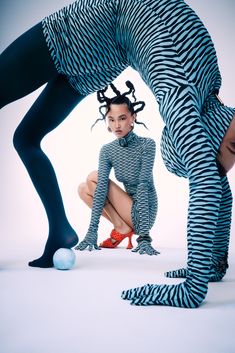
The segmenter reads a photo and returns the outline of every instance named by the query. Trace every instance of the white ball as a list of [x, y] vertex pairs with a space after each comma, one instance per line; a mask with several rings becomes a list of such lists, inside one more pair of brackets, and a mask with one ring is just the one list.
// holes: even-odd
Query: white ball
[[60, 248], [54, 253], [53, 258], [53, 263], [55, 268], [59, 270], [67, 270], [71, 269], [74, 265], [75, 264], [76, 256], [73, 250], [72, 249], [64, 248]]

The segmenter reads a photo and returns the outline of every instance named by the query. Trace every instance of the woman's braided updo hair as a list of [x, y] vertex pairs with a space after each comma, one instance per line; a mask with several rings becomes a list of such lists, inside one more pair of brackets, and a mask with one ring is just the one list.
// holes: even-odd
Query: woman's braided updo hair
[[[126, 104], [128, 108], [128, 109], [132, 115], [138, 113], [138, 112], [143, 110], [145, 106], [145, 102], [141, 101], [136, 101], [135, 93], [135, 89], [133, 85], [130, 81], [126, 81], [126, 85], [129, 90], [128, 91], [121, 94], [117, 89], [111, 82], [110, 86], [111, 88], [115, 94], [115, 96], [111, 98], [107, 97], [105, 93], [109, 87], [107, 86], [103, 89], [98, 91], [97, 93], [97, 97], [98, 101], [102, 104], [99, 108], [99, 111], [102, 116], [101, 118], [97, 119], [90, 129], [92, 129], [97, 122], [100, 121], [105, 121], [105, 119], [110, 109], [111, 104]], [[127, 96], [127, 95], [132, 94], [132, 98], [135, 99], [133, 103]], [[147, 128], [145, 124], [141, 122], [138, 122], [136, 118], [135, 121], [138, 124], [142, 124], [146, 128]]]

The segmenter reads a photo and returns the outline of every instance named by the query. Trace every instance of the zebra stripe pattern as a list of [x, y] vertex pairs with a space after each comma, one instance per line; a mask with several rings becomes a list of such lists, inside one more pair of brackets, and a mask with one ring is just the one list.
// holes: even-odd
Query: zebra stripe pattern
[[[159, 110], [165, 124], [162, 141], [166, 150], [163, 154], [167, 168], [177, 174], [188, 178], [190, 191], [187, 237], [188, 241], [188, 260], [185, 282], [178, 285], [149, 285], [122, 292], [123, 299], [130, 299], [132, 303], [145, 305], [158, 304], [192, 308], [198, 306], [205, 299], [213, 265], [219, 267], [228, 244], [219, 252], [219, 243], [223, 244], [228, 243], [229, 233], [231, 198], [226, 180], [221, 179], [216, 163], [216, 155], [223, 136], [228, 128], [234, 114], [235, 110], [215, 102], [215, 96], [219, 91], [221, 79], [214, 47], [210, 37], [202, 22], [191, 8], [182, 0], [91, 0], [75, 2], [73, 6], [67, 8], [70, 21], [78, 23], [75, 27], [80, 36], [69, 49], [74, 48], [75, 44], [80, 46], [69, 55], [64, 37], [61, 45], [64, 51], [52, 43], [53, 35], [57, 38], [56, 42], [60, 42], [62, 35], [58, 35], [48, 23], [54, 22], [49, 19], [44, 30], [49, 46], [54, 57], [59, 58], [60, 67], [69, 60], [73, 68], [73, 61], [79, 60], [77, 67], [80, 71], [69, 74], [67, 64], [63, 71], [74, 86], [81, 93], [89, 93], [107, 84], [128, 65], [137, 70], [154, 94], [159, 105]], [[73, 11], [74, 8], [81, 8], [84, 3], [83, 13]], [[111, 63], [116, 60], [116, 69]], [[89, 19], [93, 20], [91, 29]], [[223, 225], [226, 230], [223, 236]], [[90, 42], [95, 48], [89, 47]], [[59, 54], [54, 50], [59, 48]], [[88, 10], [93, 9], [92, 15]], [[57, 14], [54, 19], [57, 23]], [[93, 56], [93, 51], [98, 54]]]
[[[151, 22], [152, 18], [156, 19], [154, 30], [149, 35], [146, 23], [142, 27], [135, 25], [125, 17], [125, 22], [120, 18], [124, 31], [130, 36], [121, 39], [123, 48], [132, 37], [139, 44], [137, 50], [135, 44], [128, 52], [128, 58], [133, 61], [133, 66], [140, 71], [143, 79], [152, 89], [159, 103], [160, 112], [166, 125], [163, 133], [162, 144], [162, 153], [168, 169], [178, 175], [189, 178], [190, 194], [188, 220], [188, 259], [186, 275], [186, 281], [177, 285], [149, 285], [124, 291], [122, 295], [123, 299], [131, 300], [131, 304], [142, 305], [159, 304], [193, 308], [198, 306], [204, 299], [207, 292], [209, 280], [216, 280], [224, 275], [226, 266], [226, 251], [228, 244], [231, 209], [231, 195], [219, 175], [216, 163], [216, 156], [219, 146], [235, 112], [235, 110], [221, 105], [216, 99], [215, 94], [219, 89], [221, 80], [214, 48], [210, 38], [205, 28], [194, 12], [182, 1], [161, 1], [143, 1], [142, 12], [146, 11], [146, 19]], [[226, 219], [221, 210], [227, 199]], [[226, 229], [222, 238], [221, 221]], [[218, 255], [218, 250], [223, 243], [224, 245]]]
[[123, 184], [126, 191], [133, 201], [132, 214], [131, 214], [135, 232], [138, 236], [137, 241], [139, 242], [145, 240], [151, 241], [149, 232], [153, 225], [156, 217], [157, 207], [157, 197], [153, 181], [153, 174], [152, 174], [155, 155], [155, 143], [152, 139], [137, 136], [132, 130], [126, 137], [116, 140], [103, 146], [100, 153], [98, 172], [98, 183], [95, 192], [93, 201], [92, 214], [88, 234], [96, 234], [98, 229], [99, 220], [104, 206], [108, 191], [110, 168], [114, 168], [115, 176], [117, 180]]
[[[218, 281], [222, 279], [226, 273], [228, 266], [227, 260], [231, 222], [232, 202], [232, 196], [227, 177], [221, 178], [222, 192], [222, 196], [219, 210], [219, 214], [217, 223], [213, 245], [213, 250], [211, 267], [209, 281]], [[234, 113], [234, 109], [226, 107], [213, 95], [204, 105], [202, 115], [202, 119], [204, 126], [212, 145], [214, 152], [217, 153], [219, 146], [224, 134], [224, 130], [223, 123], [229, 124], [230, 120], [230, 115]], [[169, 171], [181, 176], [187, 177], [186, 171], [183, 168], [181, 161], [176, 153], [174, 153], [175, 150], [166, 128], [166, 126], [163, 131], [161, 145], [161, 149], [163, 160]], [[175, 278], [187, 278], [187, 268], [182, 268], [177, 270], [169, 271], [165, 273], [166, 277]], [[190, 243], [191, 239], [190, 235], [188, 233], [188, 241]], [[192, 248], [191, 244], [189, 244], [189, 248]], [[227, 114], [230, 110], [231, 114]]]
[[45, 18], [42, 22], [44, 34], [54, 62], [59, 73], [66, 75], [72, 86], [82, 94], [86, 95], [102, 88], [115, 79], [128, 65], [122, 52], [116, 43], [115, 36], [115, 32], [116, 6], [115, 1], [103, 0], [79, 0], [65, 7], [59, 11]]
[[[227, 177], [222, 177], [221, 181], [223, 193], [222, 197], [217, 225], [214, 239], [212, 252], [211, 267], [209, 275], [209, 281], [213, 282], [220, 281], [225, 276], [228, 265], [228, 258], [229, 242], [231, 222], [232, 200], [232, 196], [230, 188]], [[164, 276], [171, 278], [186, 278], [188, 273], [186, 268], [182, 268], [180, 269], [166, 272]], [[190, 243], [191, 239], [189, 236], [189, 250], [192, 246]], [[189, 255], [190, 258], [190, 252]]]

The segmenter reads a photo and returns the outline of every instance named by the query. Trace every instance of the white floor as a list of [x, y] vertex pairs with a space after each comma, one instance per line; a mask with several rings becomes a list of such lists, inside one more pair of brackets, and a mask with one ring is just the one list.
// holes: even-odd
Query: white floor
[[131, 253], [123, 248], [112, 250], [105, 250], [94, 252], [76, 252], [77, 256], [76, 266], [71, 271], [60, 271], [53, 269], [45, 269], [29, 268], [26, 264], [28, 259], [24, 258], [15, 261], [7, 257], [0, 265], [1, 287], [1, 322], [0, 353], [71, 353], [75, 352], [84, 353], [125, 353], [129, 352], [138, 353], [162, 352], [167, 353], [235, 353], [234, 323], [235, 319], [235, 256], [230, 256], [230, 267], [225, 279], [219, 283], [210, 283], [209, 292], [203, 305], [197, 309], [183, 309], [159, 306], [139, 307], [131, 306], [128, 301], [123, 301], [120, 296], [122, 290], [147, 283], [177, 283], [177, 280], [163, 278], [164, 271], [176, 268], [185, 262], [185, 254], [184, 250], [166, 249], [161, 249], [161, 255], [153, 257]]

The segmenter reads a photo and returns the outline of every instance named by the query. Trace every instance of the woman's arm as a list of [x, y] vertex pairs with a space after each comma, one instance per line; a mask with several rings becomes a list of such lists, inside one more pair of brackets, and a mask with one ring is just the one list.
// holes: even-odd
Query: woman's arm
[[150, 255], [159, 254], [150, 244], [152, 240], [149, 234], [150, 228], [150, 218], [149, 213], [150, 209], [149, 198], [149, 186], [153, 181], [153, 168], [156, 150], [155, 140], [151, 139], [146, 139], [145, 146], [142, 155], [141, 168], [138, 183], [136, 196], [137, 208], [137, 216], [138, 220], [135, 231], [137, 232], [138, 236], [137, 240], [138, 246], [132, 251], [135, 252], [146, 253]]
[[162, 106], [161, 112], [170, 134], [175, 148], [188, 173], [190, 194], [189, 197], [188, 220], [188, 228], [190, 236], [188, 242], [190, 239], [187, 273], [186, 281], [177, 285], [151, 285], [144, 286], [140, 289], [134, 289], [123, 292], [123, 298], [131, 300], [133, 304], [142, 305], [148, 305], [159, 304], [190, 308], [197, 307], [205, 298], [208, 288], [208, 282], [210, 278], [211, 261], [214, 237], [217, 227], [219, 211], [222, 195], [222, 188], [215, 157], [210, 143], [201, 123], [197, 96], [189, 86], [183, 86], [170, 90], [164, 98], [165, 102]]
[[212, 257], [211, 271], [210, 276], [210, 281], [218, 281], [222, 279], [225, 275], [228, 267], [228, 255], [230, 235], [231, 226], [232, 208], [232, 195], [227, 176], [221, 177], [222, 193], [222, 197], [219, 210], [219, 215], [213, 244]]
[[[215, 235], [213, 243], [212, 256], [212, 261], [211, 265], [209, 281], [213, 282], [221, 280], [225, 275], [228, 267], [228, 260], [227, 262], [229, 245], [231, 223], [232, 207], [232, 196], [227, 176], [221, 178], [222, 192], [222, 197], [219, 209], [219, 213]], [[175, 270], [166, 272], [165, 275], [166, 277], [175, 278], [186, 278], [188, 274], [187, 267]], [[189, 257], [190, 259], [191, 243], [192, 239], [191, 238], [188, 229], [188, 245]]]

